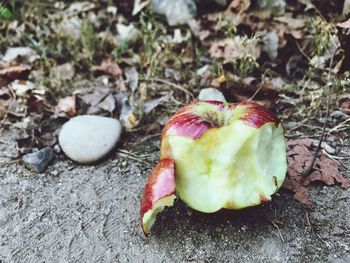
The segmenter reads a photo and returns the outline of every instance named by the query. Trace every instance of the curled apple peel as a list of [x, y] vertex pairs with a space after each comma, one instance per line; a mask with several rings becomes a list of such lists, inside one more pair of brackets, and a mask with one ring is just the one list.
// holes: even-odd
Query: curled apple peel
[[264, 107], [252, 102], [229, 103], [214, 101], [201, 101], [186, 106], [181, 109], [168, 121], [163, 130], [160, 153], [160, 161], [153, 171], [146, 185], [141, 205], [141, 212], [142, 228], [147, 235], [156, 218], [156, 214], [163, 210], [165, 206], [171, 206], [176, 195], [190, 207], [200, 212], [213, 213], [223, 208], [232, 209], [240, 209], [265, 203], [271, 200], [271, 195], [277, 191], [284, 181], [287, 169], [286, 147], [282, 125], [276, 116]]
[[154, 224], [157, 214], [163, 210], [165, 206], [172, 206], [175, 198], [175, 180], [174, 161], [169, 158], [164, 158], [159, 162], [153, 170], [146, 184], [144, 191], [143, 197], [141, 203], [141, 213], [142, 227], [145, 234], [148, 234], [152, 225]]

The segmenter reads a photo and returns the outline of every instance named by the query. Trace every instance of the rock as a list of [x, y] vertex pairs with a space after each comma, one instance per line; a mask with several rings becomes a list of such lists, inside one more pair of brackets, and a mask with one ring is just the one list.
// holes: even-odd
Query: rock
[[133, 24], [126, 25], [119, 23], [116, 25], [117, 31], [121, 41], [126, 41], [124, 42], [132, 43], [136, 42], [139, 37], [140, 37], [140, 33], [138, 29], [137, 30]]
[[3, 58], [2, 59], [6, 62], [10, 62], [18, 57], [21, 57], [22, 61], [28, 62], [31, 63], [35, 61], [38, 57], [36, 52], [32, 49], [28, 47], [10, 47], [12, 48], [8, 48]]
[[46, 147], [36, 152], [27, 154], [23, 156], [22, 161], [23, 159], [24, 164], [28, 169], [33, 171], [35, 172], [42, 173], [47, 167], [47, 166], [54, 156], [54, 152], [53, 151], [50, 147]]
[[91, 163], [99, 160], [107, 155], [113, 148], [119, 140], [121, 132], [121, 126], [120, 121], [112, 118], [90, 115], [83, 115], [73, 118], [64, 124], [59, 134], [59, 143], [64, 153], [72, 160], [82, 163]]
[[285, 0], [257, 0], [256, 4], [257, 4], [258, 9], [262, 10], [266, 10], [270, 11], [273, 15], [280, 15], [284, 14], [286, 8], [286, 4]]
[[337, 110], [333, 112], [329, 115], [333, 118], [342, 120], [346, 120], [349, 116], [349, 115], [341, 111]]
[[214, 88], [206, 88], [201, 90], [199, 95], [198, 98], [200, 100], [212, 100], [226, 102], [226, 100], [224, 96], [221, 91], [218, 90]]
[[279, 39], [278, 34], [274, 31], [269, 32], [265, 31], [260, 31], [260, 32], [262, 36], [263, 47], [263, 51], [265, 51], [271, 60], [273, 60], [277, 58], [278, 53]]
[[53, 148], [54, 152], [57, 154], [59, 154], [61, 151], [61, 149], [59, 145], [57, 143]]
[[170, 26], [174, 26], [184, 24], [190, 20], [196, 15], [197, 9], [196, 5], [194, 0], [152, 0], [150, 6], [153, 12], [160, 15], [164, 15], [166, 17], [167, 21]]

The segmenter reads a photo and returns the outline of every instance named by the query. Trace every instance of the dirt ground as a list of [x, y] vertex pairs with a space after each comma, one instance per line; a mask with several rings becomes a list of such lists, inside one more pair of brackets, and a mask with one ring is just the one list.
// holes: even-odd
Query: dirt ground
[[[223, 211], [213, 214], [203, 214], [189, 209], [179, 200], [174, 207], [160, 214], [150, 237], [144, 237], [139, 222], [139, 204], [144, 184], [153, 165], [158, 157], [159, 137], [124, 138], [118, 149], [103, 162], [89, 166], [78, 165], [59, 154], [45, 173], [39, 175], [29, 172], [19, 161], [0, 165], [0, 262], [205, 262], [350, 262], [350, 190], [318, 185], [312, 187], [311, 196], [315, 203], [313, 207], [306, 207], [293, 201], [290, 194], [282, 190], [276, 194], [271, 204], [239, 211]], [[146, 161], [136, 156], [147, 156]]]

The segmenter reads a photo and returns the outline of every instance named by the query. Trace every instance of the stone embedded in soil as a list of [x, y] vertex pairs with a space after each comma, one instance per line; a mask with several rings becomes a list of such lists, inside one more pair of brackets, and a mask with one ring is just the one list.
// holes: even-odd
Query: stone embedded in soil
[[33, 171], [35, 172], [42, 173], [47, 167], [49, 163], [52, 159], [54, 157], [54, 153], [52, 149], [50, 147], [46, 147], [36, 152], [24, 155], [22, 159], [24, 164], [28, 169]]
[[185, 24], [192, 19], [196, 15], [197, 11], [196, 2], [193, 0], [152, 0], [150, 3], [150, 7], [153, 12], [157, 14], [165, 16], [169, 25], [173, 26]]
[[200, 95], [199, 93], [198, 99], [203, 101], [204, 100], [208, 100], [206, 101], [212, 100], [226, 102], [226, 100], [222, 92], [214, 88], [205, 88], [200, 91]]
[[121, 126], [120, 121], [112, 118], [90, 115], [83, 115], [73, 118], [63, 125], [59, 135], [59, 143], [64, 153], [72, 160], [82, 163], [90, 163], [95, 162], [106, 156], [114, 147], [119, 140], [121, 132]]

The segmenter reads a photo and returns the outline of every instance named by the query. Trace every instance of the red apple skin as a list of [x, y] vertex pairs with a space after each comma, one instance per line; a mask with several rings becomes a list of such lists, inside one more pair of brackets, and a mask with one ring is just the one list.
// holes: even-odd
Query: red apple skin
[[145, 186], [142, 200], [141, 201], [140, 213], [141, 219], [141, 223], [144, 233], [146, 234], [142, 221], [145, 214], [154, 207], [155, 203], [160, 200], [164, 197], [171, 195], [175, 193], [175, 178], [174, 161], [170, 158], [165, 158], [159, 161], [159, 162], [153, 170]]
[[246, 107], [246, 109], [244, 113], [240, 119], [246, 122], [246, 124], [256, 128], [260, 128], [262, 126], [266, 123], [270, 122], [275, 123], [276, 127], [279, 125], [280, 121], [275, 114], [266, 108], [256, 103], [252, 102], [243, 102], [239, 103], [231, 104], [230, 109], [234, 109], [239, 106]]
[[211, 123], [202, 120], [200, 116], [193, 114], [192, 112], [198, 104], [203, 102], [197, 102], [184, 107], [179, 110], [167, 123], [163, 130], [162, 135], [163, 138], [168, 135], [178, 135], [188, 137], [195, 139], [200, 138], [203, 133], [209, 129], [215, 127]]
[[279, 119], [270, 111], [257, 103], [252, 102], [230, 103], [215, 101], [199, 101], [184, 107], [177, 112], [167, 123], [163, 130], [162, 137], [170, 135], [175, 135], [189, 137], [193, 139], [199, 139], [208, 129], [215, 128], [214, 125], [204, 120], [194, 112], [194, 109], [201, 104], [207, 104], [214, 105], [220, 111], [235, 111], [237, 107], [243, 107], [244, 109], [239, 119], [243, 121], [248, 125], [257, 128], [259, 128], [266, 123], [271, 122], [275, 123], [276, 127], [280, 123]]
[[260, 197], [261, 204], [268, 204], [272, 201], [271, 200], [266, 198], [267, 197], [261, 196]]
[[[277, 127], [280, 121], [271, 111], [256, 103], [252, 102], [229, 103], [216, 101], [202, 101], [193, 103], [182, 108], [168, 121], [163, 130], [162, 135], [162, 141], [160, 161], [152, 172], [146, 184], [141, 204], [141, 222], [144, 215], [153, 208], [156, 202], [167, 196], [175, 194], [175, 167], [174, 160], [172, 159], [170, 146], [165, 138], [170, 135], [175, 135], [189, 137], [195, 140], [201, 137], [206, 131], [217, 127], [204, 119], [196, 113], [196, 107], [207, 104], [215, 106], [220, 111], [233, 111], [233, 114], [239, 114], [238, 118], [246, 124], [255, 128], [259, 128], [267, 123], [274, 123]], [[261, 203], [267, 203], [271, 201], [263, 196], [260, 196]], [[145, 232], [144, 226], [142, 225], [144, 232]]]

